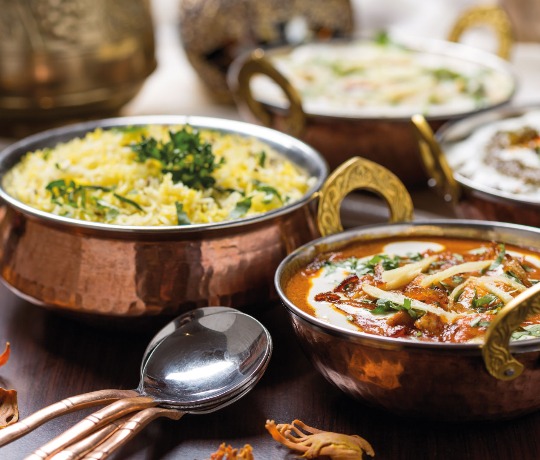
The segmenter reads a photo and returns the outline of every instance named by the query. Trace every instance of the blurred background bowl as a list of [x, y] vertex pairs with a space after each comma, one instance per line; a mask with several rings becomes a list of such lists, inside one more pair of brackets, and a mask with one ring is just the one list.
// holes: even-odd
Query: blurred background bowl
[[[524, 169], [506, 174], [486, 164], [485, 159], [489, 145], [498, 130], [503, 130], [503, 123], [511, 122], [517, 132], [520, 128], [532, 127], [525, 117], [536, 113], [535, 128], [540, 130], [540, 104], [527, 106], [511, 107], [503, 107], [476, 114], [444, 124], [434, 135], [426, 124], [424, 120], [416, 118], [415, 123], [422, 153], [423, 165], [436, 191], [445, 201], [450, 202], [457, 216], [463, 218], [509, 222], [540, 227], [540, 191], [537, 184], [527, 178]], [[527, 186], [530, 192], [520, 194], [509, 191], [519, 181]], [[474, 163], [474, 174], [471, 178], [460, 170], [465, 169], [470, 171]], [[481, 171], [477, 168], [488, 169], [493, 172], [480, 174], [481, 180], [474, 178]], [[481, 133], [481, 137], [475, 137], [475, 148], [468, 142], [481, 131], [490, 137]], [[529, 174], [534, 174], [532, 167]], [[536, 181], [540, 180], [537, 172]], [[524, 166], [515, 165], [519, 168]]]
[[217, 100], [223, 102], [233, 102], [232, 96], [226, 80], [227, 70], [232, 61], [246, 51], [261, 46], [276, 46], [314, 39], [326, 39], [334, 37], [350, 37], [354, 28], [352, 5], [350, 0], [273, 0], [257, 1], [235, 0], [183, 0], [180, 4], [180, 32], [183, 46], [186, 56], [210, 94]]
[[14, 2], [3, 2], [0, 19], [0, 135], [22, 137], [30, 133], [69, 122], [114, 115], [119, 109], [136, 95], [145, 80], [156, 67], [153, 24], [148, 0], [38, 0], [23, 0]]
[[[288, 133], [303, 140], [321, 152], [332, 169], [352, 156], [358, 155], [381, 164], [393, 172], [410, 188], [425, 187], [428, 179], [422, 168], [416, 140], [410, 125], [410, 117], [413, 113], [396, 115], [386, 114], [378, 116], [367, 111], [345, 109], [341, 112], [335, 108], [331, 111], [311, 109], [292, 82], [272, 64], [272, 57], [289, 53], [295, 48], [291, 46], [260, 49], [240, 56], [229, 68], [229, 84], [241, 112], [245, 118]], [[503, 58], [487, 51], [459, 43], [410, 36], [396, 37], [395, 42], [430, 60], [447, 58], [462, 62], [464, 66], [474, 64], [504, 76], [512, 83], [505, 97], [474, 110], [468, 109], [426, 116], [432, 128], [436, 129], [449, 120], [459, 118], [509, 102], [513, 96], [517, 86], [517, 81], [511, 65]], [[499, 41], [499, 54], [507, 58], [512, 44], [511, 25], [505, 13], [497, 7], [485, 7], [466, 10], [457, 21], [450, 35], [451, 41], [457, 41], [470, 28], [487, 24], [496, 31]], [[266, 93], [262, 95], [252, 88], [252, 79], [262, 74], [270, 77], [286, 94], [285, 104], [280, 100], [268, 100]], [[343, 40], [328, 41], [325, 46], [343, 46]]]

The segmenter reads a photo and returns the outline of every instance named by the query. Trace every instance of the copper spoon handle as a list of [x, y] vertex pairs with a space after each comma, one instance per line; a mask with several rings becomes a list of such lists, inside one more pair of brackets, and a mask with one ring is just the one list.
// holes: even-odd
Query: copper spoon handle
[[[166, 417], [175, 420], [179, 420], [185, 413], [178, 410], [158, 407], [151, 407], [141, 411], [122, 424], [122, 426], [107, 439], [96, 448], [82, 457], [85, 460], [102, 460], [107, 458], [117, 449], [125, 444], [143, 429], [144, 427], [157, 418], [162, 417]], [[73, 457], [74, 459], [81, 457]]]
[[127, 398], [117, 401], [90, 415], [28, 456], [25, 460], [44, 460], [62, 450], [68, 446], [82, 439], [113, 421], [130, 413], [157, 405], [156, 401], [149, 397], [137, 396], [139, 397]]
[[79, 460], [86, 454], [90, 452], [112, 435], [121, 427], [124, 422], [128, 421], [132, 414], [130, 414], [113, 421], [107, 425], [99, 429], [85, 438], [68, 446], [68, 447], [48, 459], [50, 460]]
[[30, 415], [24, 419], [0, 431], [0, 447], [19, 438], [40, 426], [46, 422], [61, 415], [66, 414], [81, 409], [95, 406], [103, 404], [107, 404], [123, 398], [138, 396], [137, 392], [133, 390], [121, 390], [110, 389], [92, 392], [70, 397], [46, 407]]

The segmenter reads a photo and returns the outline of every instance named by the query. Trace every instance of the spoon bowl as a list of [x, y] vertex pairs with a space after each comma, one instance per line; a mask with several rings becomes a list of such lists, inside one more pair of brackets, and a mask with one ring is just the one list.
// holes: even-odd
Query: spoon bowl
[[206, 307], [186, 313], [164, 327], [151, 342], [147, 348], [141, 368], [141, 379], [137, 391], [142, 395], [151, 397], [165, 407], [194, 411], [199, 408], [221, 404], [235, 394], [253, 386], [259, 379], [267, 366], [271, 352], [271, 338], [267, 330], [257, 321], [250, 316], [228, 307]]

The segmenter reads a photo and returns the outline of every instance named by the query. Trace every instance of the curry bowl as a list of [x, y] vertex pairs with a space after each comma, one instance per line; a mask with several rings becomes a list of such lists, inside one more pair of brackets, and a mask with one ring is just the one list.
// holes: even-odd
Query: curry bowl
[[[516, 80], [511, 65], [497, 55], [458, 43], [411, 37], [390, 38], [383, 34], [378, 37], [310, 43], [296, 46], [255, 50], [236, 59], [229, 69], [228, 81], [238, 106], [247, 118], [299, 137], [322, 153], [332, 169], [354, 155], [359, 155], [379, 163], [392, 171], [408, 186], [425, 186], [426, 178], [421, 167], [414, 135], [409, 123], [410, 117], [417, 112], [423, 112], [434, 130], [446, 121], [507, 103], [514, 95]], [[479, 8], [467, 13], [456, 23], [451, 39], [455, 42], [468, 27], [484, 24], [492, 25], [500, 36], [500, 55], [508, 56], [511, 44], [510, 26], [504, 13], [499, 8]]]
[[[539, 300], [540, 285], [516, 288], [513, 280], [508, 281], [517, 291], [504, 301], [505, 295], [492, 286], [501, 298], [490, 293], [481, 301], [486, 276], [495, 276], [503, 283], [507, 282], [494, 273], [494, 265], [510, 263], [517, 251], [527, 252], [525, 259], [534, 266], [535, 278], [540, 267], [540, 230], [523, 226], [479, 221], [435, 220], [436, 221], [368, 226], [320, 238], [299, 248], [284, 259], [276, 271], [275, 286], [290, 317], [298, 341], [317, 370], [330, 382], [347, 394], [363, 402], [401, 415], [454, 421], [503, 419], [517, 416], [540, 409], [540, 399], [536, 390], [540, 380], [540, 340], [537, 334], [540, 305]], [[467, 289], [478, 289], [475, 306], [481, 313], [467, 311], [455, 301], [452, 308], [446, 306], [440, 296], [443, 288], [454, 293], [457, 273], [444, 280], [432, 281], [440, 257], [456, 257], [454, 244], [473, 245], [479, 243], [492, 248], [497, 259], [480, 262], [480, 251], [467, 252], [464, 265], [452, 270], [472, 271], [469, 259], [475, 259], [483, 268], [464, 282], [480, 284], [467, 284], [456, 299], [461, 303], [467, 301]], [[439, 303], [430, 300], [426, 293], [409, 287], [400, 295], [399, 278], [406, 276], [398, 265], [384, 268], [384, 263], [394, 261], [397, 253], [402, 261], [409, 257], [414, 277], [405, 281], [414, 284], [418, 279], [426, 281], [431, 296], [438, 296]], [[421, 258], [413, 257], [420, 244], [427, 244], [429, 249], [424, 256], [431, 269], [417, 267]], [[396, 285], [381, 283], [387, 271], [398, 276]], [[353, 254], [361, 250], [377, 256], [354, 260]], [[329, 278], [311, 278], [314, 273], [326, 273]], [[378, 248], [382, 243], [388, 250], [388, 259]], [[445, 318], [444, 327], [439, 331], [437, 319]], [[341, 270], [345, 270], [346, 281], [339, 283]], [[499, 305], [485, 306], [497, 297]], [[351, 269], [355, 280], [346, 273]], [[533, 315], [530, 319], [532, 326], [524, 318]], [[395, 244], [401, 245], [401, 254]]]
[[[378, 181], [388, 184], [382, 194], [394, 202], [393, 211], [395, 220], [410, 218], [413, 203], [399, 180], [378, 165], [360, 159], [344, 164], [340, 174], [327, 178], [327, 164], [315, 150], [299, 140], [273, 130], [235, 121], [191, 116], [146, 116], [101, 120], [58, 128], [28, 137], [6, 148], [0, 158], [1, 196], [4, 206], [0, 229], [2, 240], [0, 256], [0, 273], [9, 288], [32, 302], [58, 311], [96, 318], [129, 318], [161, 315], [172, 316], [192, 308], [214, 304], [244, 306], [266, 303], [275, 296], [272, 280], [276, 267], [285, 255], [319, 234], [314, 214], [325, 214], [327, 208], [334, 210], [351, 187], [379, 189]], [[125, 193], [104, 184], [79, 184], [66, 178], [35, 185], [50, 170], [61, 173], [74, 166], [64, 159], [49, 167], [56, 146], [76, 145], [88, 138], [92, 139], [91, 149], [109, 155], [103, 175], [110, 174], [114, 167], [112, 153], [95, 143], [95, 137], [111, 135], [133, 136], [133, 132], [152, 125], [165, 130], [176, 125], [188, 126], [199, 133], [208, 132], [220, 139], [236, 136], [244, 142], [263, 142], [264, 148], [248, 154], [257, 154], [255, 168], [263, 168], [262, 162], [274, 162], [273, 152], [310, 177], [306, 187], [298, 198], [289, 202], [270, 187], [257, 182], [257, 187], [265, 190], [269, 202], [278, 198], [283, 201], [276, 208], [250, 216], [233, 216], [221, 221], [197, 223], [184, 222], [189, 204], [175, 202], [178, 222], [159, 225], [85, 220], [76, 213], [88, 213], [90, 208], [103, 219], [113, 216], [122, 208], [129, 208], [129, 213], [145, 216], [147, 207], [138, 197], [138, 192], [148, 186], [150, 179], [144, 177]], [[8, 193], [6, 183], [21, 175], [18, 167], [36, 158], [37, 178], [21, 188], [32, 196], [46, 188], [46, 205], [64, 215], [37, 209]], [[251, 196], [240, 196], [238, 208], [251, 203]], [[340, 226], [339, 220], [323, 219], [322, 226]], [[143, 136], [140, 140], [155, 153], [152, 139]], [[91, 170], [96, 162], [86, 153], [82, 157]], [[177, 184], [166, 188], [166, 198], [177, 192]], [[145, 164], [155, 165], [156, 158], [148, 158]], [[40, 152], [35, 158], [24, 154], [34, 151]], [[220, 188], [219, 193], [238, 193]], [[241, 151], [233, 145], [235, 154]]]
[[496, 109], [445, 124], [434, 135], [421, 115], [413, 117], [413, 124], [419, 140], [423, 165], [435, 188], [444, 199], [452, 203], [457, 216], [466, 218], [509, 222], [540, 227], [540, 163], [537, 152], [540, 147], [540, 107], [532, 105]]

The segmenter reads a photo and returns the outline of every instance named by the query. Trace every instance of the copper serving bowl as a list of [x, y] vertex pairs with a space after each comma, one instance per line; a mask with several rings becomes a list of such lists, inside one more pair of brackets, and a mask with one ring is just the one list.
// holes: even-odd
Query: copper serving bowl
[[[540, 227], [540, 201], [510, 193], [476, 182], [453, 170], [448, 163], [444, 151], [450, 148], [454, 144], [464, 141], [480, 129], [497, 122], [522, 116], [532, 110], [539, 110], [538, 106], [529, 106], [525, 107], [517, 107], [501, 108], [478, 114], [445, 124], [434, 134], [424, 118], [419, 115], [413, 117], [412, 122], [420, 144], [420, 150], [424, 168], [431, 179], [431, 184], [445, 200], [451, 202], [457, 215], [464, 218], [509, 222]], [[478, 156], [483, 155], [482, 151], [478, 151]]]
[[[320, 254], [329, 251], [336, 251], [350, 244], [388, 237], [404, 236], [413, 238], [431, 236], [458, 237], [500, 241], [540, 250], [540, 230], [516, 225], [475, 221], [441, 221], [369, 226], [318, 239], [296, 250], [281, 263], [276, 273], [275, 284], [282, 301], [289, 313], [298, 340], [318, 371], [328, 380], [346, 393], [366, 403], [403, 415], [461, 421], [470, 420], [510, 418], [540, 409], [540, 395], [537, 390], [540, 383], [540, 338], [508, 344], [511, 334], [529, 314], [540, 312], [540, 284], [522, 293], [496, 316], [488, 330], [483, 344], [426, 342], [384, 337], [353, 331], [332, 325], [314, 317], [297, 307], [284, 293], [284, 287], [293, 275]], [[517, 354], [518, 362], [510, 353]]]
[[337, 231], [342, 227], [335, 219], [324, 216], [338, 212], [341, 200], [353, 187], [377, 191], [379, 181], [386, 185], [383, 195], [393, 203], [392, 220], [411, 219], [412, 203], [403, 186], [395, 176], [377, 165], [362, 159], [351, 160], [327, 180], [327, 164], [316, 151], [299, 140], [270, 129], [228, 120], [197, 117], [169, 116], [145, 116], [94, 121], [51, 130], [26, 138], [5, 149], [0, 158], [0, 179], [26, 152], [52, 146], [82, 135], [96, 128], [157, 124], [171, 125], [188, 124], [194, 127], [255, 138], [268, 144], [315, 178], [315, 183], [300, 200], [259, 216], [210, 224], [196, 224], [184, 226], [140, 227], [95, 223], [63, 217], [37, 210], [20, 202], [9, 195], [0, 186], [0, 196], [5, 203], [5, 214], [0, 223], [0, 274], [9, 287], [29, 301], [57, 310], [95, 317], [134, 317], [177, 314], [195, 307], [210, 305], [234, 305], [238, 307], [264, 303], [275, 295], [272, 280], [276, 268], [285, 255], [318, 235], [315, 213], [319, 213], [321, 226]]
[[[406, 185], [414, 187], [425, 186], [427, 179], [421, 166], [416, 140], [409, 123], [411, 114], [407, 116], [362, 115], [359, 110], [352, 113], [334, 111], [330, 112], [307, 110], [300, 94], [291, 83], [271, 62], [272, 56], [291, 53], [292, 47], [281, 47], [264, 50], [259, 49], [236, 59], [229, 69], [229, 84], [241, 111], [247, 118], [288, 133], [303, 140], [320, 151], [327, 160], [332, 169], [354, 155], [359, 155], [379, 163], [394, 172]], [[408, 38], [399, 42], [410, 49], [427, 55], [452, 57], [464, 63], [474, 62], [501, 73], [511, 79], [515, 90], [516, 82], [511, 66], [503, 59], [494, 54], [455, 42], [468, 28], [479, 25], [488, 25], [494, 27], [499, 39], [499, 55], [508, 58], [512, 41], [510, 24], [504, 12], [497, 7], [480, 7], [467, 12], [457, 22], [450, 36], [450, 41]], [[255, 95], [250, 85], [252, 78], [260, 73], [269, 77], [281, 88], [288, 101], [288, 107], [261, 99], [261, 95]], [[431, 127], [436, 129], [449, 120], [507, 103], [515, 92], [510, 90], [508, 97], [498, 103], [476, 110], [434, 115], [427, 117]], [[326, 46], [345, 43], [343, 41], [325, 42]]]

